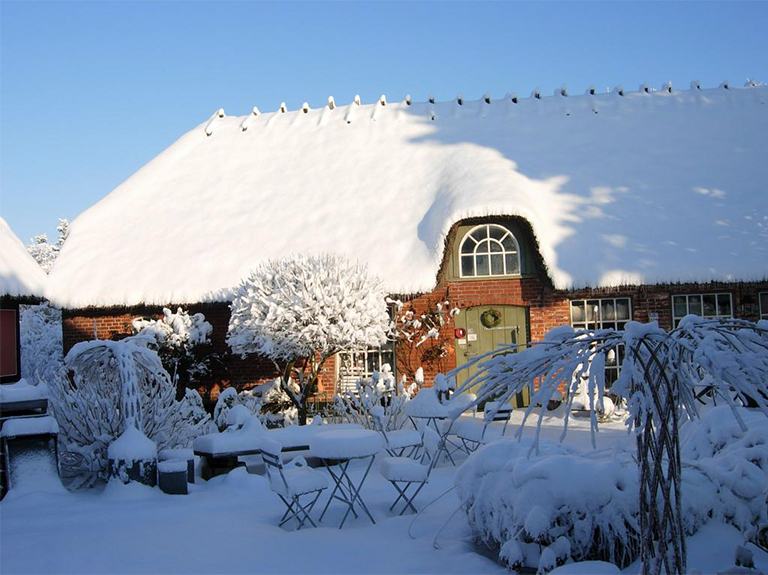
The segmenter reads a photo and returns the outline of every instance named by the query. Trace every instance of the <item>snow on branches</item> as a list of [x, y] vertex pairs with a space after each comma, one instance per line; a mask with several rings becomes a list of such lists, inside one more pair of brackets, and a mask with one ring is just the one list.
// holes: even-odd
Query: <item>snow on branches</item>
[[56, 243], [49, 243], [47, 235], [45, 233], [35, 236], [27, 247], [29, 253], [43, 269], [46, 273], [50, 272], [69, 233], [69, 223], [67, 219], [60, 219], [57, 228], [59, 235]]
[[44, 303], [39, 305], [20, 305], [20, 314], [21, 373], [28, 383], [35, 385], [51, 381], [55, 378], [63, 363], [62, 315], [60, 310]]
[[[341, 256], [329, 254], [318, 256], [294, 256], [279, 260], [270, 260], [259, 265], [234, 292], [227, 340], [233, 352], [242, 356], [257, 354], [273, 360], [282, 372], [281, 384], [299, 410], [300, 424], [305, 422], [307, 397], [314, 392], [320, 370], [326, 359], [340, 351], [364, 349], [384, 344], [391, 329], [383, 287], [379, 280], [369, 275], [365, 266], [352, 262]], [[289, 383], [293, 378], [298, 386], [298, 392]]]
[[108, 445], [122, 434], [125, 426], [132, 425], [141, 431], [160, 448], [186, 447], [198, 435], [207, 431], [210, 417], [204, 410], [198, 393], [188, 389], [181, 402], [175, 399], [176, 389], [155, 351], [145, 346], [146, 338], [136, 336], [119, 341], [95, 340], [76, 344], [66, 356], [64, 370], [49, 383], [51, 408], [59, 424], [61, 441], [67, 453], [62, 462], [73, 475], [79, 476], [76, 485], [92, 484], [106, 474]]

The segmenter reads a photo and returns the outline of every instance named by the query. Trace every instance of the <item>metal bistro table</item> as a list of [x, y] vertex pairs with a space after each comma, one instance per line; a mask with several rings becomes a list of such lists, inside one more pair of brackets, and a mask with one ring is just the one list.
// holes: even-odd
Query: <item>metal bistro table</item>
[[[435, 457], [440, 458], [441, 454], [455, 467], [456, 463], [452, 455], [461, 450], [461, 446], [457, 444], [449, 438], [453, 424], [452, 416], [466, 410], [476, 399], [476, 395], [467, 393], [453, 396], [453, 398], [441, 404], [435, 397], [427, 394], [434, 393], [432, 389], [421, 390], [417, 397], [406, 405], [406, 412], [412, 424], [416, 429], [420, 428], [416, 420], [423, 420], [426, 427], [432, 427], [437, 433], [441, 440]], [[425, 400], [417, 402], [418, 398], [424, 392]]]
[[[335, 484], [333, 491], [320, 516], [321, 522], [332, 501], [336, 499], [347, 505], [347, 509], [338, 528], [343, 526], [350, 512], [357, 518], [356, 505], [363, 511], [375, 525], [375, 521], [360, 494], [363, 485], [368, 475], [376, 455], [383, 447], [381, 436], [376, 431], [361, 429], [327, 430], [316, 434], [309, 441], [310, 453], [323, 461]], [[369, 461], [361, 478], [356, 484], [349, 474], [349, 464], [355, 460]]]

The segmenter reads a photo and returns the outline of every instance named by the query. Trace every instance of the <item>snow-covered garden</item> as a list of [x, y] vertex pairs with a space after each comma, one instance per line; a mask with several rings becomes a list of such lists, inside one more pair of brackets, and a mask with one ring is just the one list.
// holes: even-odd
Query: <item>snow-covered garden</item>
[[[215, 357], [205, 352], [211, 327], [202, 315], [166, 309], [162, 318], [135, 320], [133, 335], [118, 341], [96, 340], [78, 343], [62, 358], [60, 312], [46, 305], [25, 309], [22, 319], [22, 363], [28, 383], [2, 389], [3, 394], [47, 395], [53, 418], [38, 418], [48, 433], [58, 432], [61, 482], [49, 460], [38, 453], [11, 458], [11, 489], [0, 505], [0, 569], [4, 573], [169, 573], [173, 572], [342, 573], [500, 573], [508, 570], [553, 573], [719, 572], [734, 568], [768, 570], [768, 322], [705, 320], [689, 315], [670, 333], [653, 324], [629, 323], [624, 331], [575, 332], [567, 326], [551, 331], [546, 339], [521, 352], [509, 345], [474, 361], [478, 371], [458, 390], [454, 373], [440, 374], [431, 388], [420, 388], [421, 376], [397, 381], [388, 365], [336, 398], [320, 416], [307, 418], [307, 400], [315, 393], [324, 362], [340, 351], [376, 346], [399, 335], [387, 312], [384, 290], [365, 268], [331, 255], [264, 263], [234, 291], [228, 341], [233, 353], [271, 358], [280, 376], [273, 382], [248, 391], [224, 390], [210, 415], [193, 386]], [[619, 344], [627, 348], [620, 378], [609, 391], [604, 380], [605, 359]], [[510, 412], [504, 407], [524, 387], [533, 388], [531, 407]], [[187, 463], [195, 450], [194, 482], [187, 483]], [[5, 425], [2, 435], [13, 438], [25, 425]], [[428, 329], [420, 342], [439, 337], [439, 329]], [[180, 475], [181, 487], [168, 488]]]

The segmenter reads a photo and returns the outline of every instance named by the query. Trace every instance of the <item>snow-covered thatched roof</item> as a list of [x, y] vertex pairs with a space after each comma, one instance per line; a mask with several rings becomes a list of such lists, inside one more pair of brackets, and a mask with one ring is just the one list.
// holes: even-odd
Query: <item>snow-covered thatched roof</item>
[[259, 260], [300, 252], [341, 252], [367, 263], [394, 293], [428, 290], [434, 286], [447, 232], [456, 221], [470, 216], [515, 215], [528, 219], [556, 287], [684, 280], [756, 279], [768, 276], [768, 147], [768, 86], [700, 88], [695, 84], [688, 90], [662, 89], [570, 95], [562, 88], [554, 96], [426, 103], [386, 102], [340, 106], [228, 117], [220, 111], [180, 139], [72, 223], [69, 237], [50, 276], [50, 297], [67, 307], [221, 300]]
[[46, 279], [46, 275], [42, 269], [29, 254], [23, 244], [10, 228], [4, 219], [0, 216], [0, 295], [16, 297], [40, 297], [44, 295]]

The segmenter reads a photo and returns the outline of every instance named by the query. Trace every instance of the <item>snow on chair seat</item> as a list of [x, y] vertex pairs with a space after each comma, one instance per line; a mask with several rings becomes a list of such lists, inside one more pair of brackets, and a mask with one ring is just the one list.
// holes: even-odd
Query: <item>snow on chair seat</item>
[[389, 481], [415, 482], [426, 481], [428, 475], [429, 465], [424, 465], [413, 459], [402, 457], [386, 457], [381, 462], [380, 471], [383, 477]]
[[[266, 466], [271, 490], [275, 492], [287, 508], [279, 523], [280, 527], [292, 519], [296, 519], [298, 531], [307, 521], [313, 526], [317, 527], [310, 514], [322, 491], [328, 487], [327, 480], [322, 473], [306, 467], [306, 463], [301, 457], [284, 467], [281, 456], [282, 446], [279, 442], [264, 437], [261, 442], [261, 454]], [[302, 503], [301, 496], [316, 494], [308, 501]]]
[[453, 433], [461, 439], [464, 450], [470, 454], [482, 445], [504, 436], [513, 410], [510, 405], [497, 402], [488, 402], [485, 406], [482, 421], [471, 419], [457, 420], [453, 426]]
[[422, 433], [416, 430], [408, 430], [402, 429], [390, 431], [386, 431], [387, 423], [387, 419], [384, 408], [380, 406], [376, 406], [370, 410], [374, 429], [380, 433], [383, 437], [385, 442], [385, 448], [388, 454], [393, 457], [399, 457], [404, 455], [413, 456], [422, 445]]

